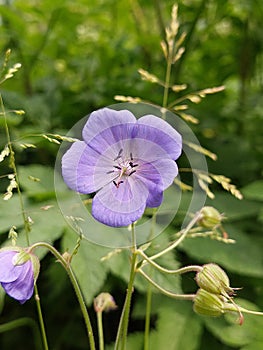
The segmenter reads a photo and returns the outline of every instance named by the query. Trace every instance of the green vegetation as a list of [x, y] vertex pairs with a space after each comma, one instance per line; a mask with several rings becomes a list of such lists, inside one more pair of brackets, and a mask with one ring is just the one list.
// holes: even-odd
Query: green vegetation
[[[153, 102], [157, 105], [163, 105], [163, 88], [138, 72], [140, 68], [165, 81], [166, 63], [160, 45], [165, 38], [165, 28], [169, 23], [173, 1], [117, 0], [41, 0], [1, 0], [0, 5], [0, 26], [1, 32], [0, 49], [2, 65], [5, 66], [5, 52], [11, 48], [10, 56], [2, 76], [19, 61], [22, 66], [13, 77], [1, 84], [0, 90], [6, 111], [24, 110], [25, 114], [10, 111], [7, 115], [25, 207], [31, 219], [30, 245], [41, 240], [51, 243], [60, 251], [73, 251], [78, 238], [76, 234], [67, 224], [59, 210], [54, 187], [53, 172], [60, 139], [56, 135], [65, 135], [76, 122], [94, 110], [116, 103], [114, 96], [130, 96]], [[242, 287], [237, 293], [243, 307], [263, 311], [263, 239], [262, 234], [263, 210], [262, 149], [263, 119], [263, 75], [263, 34], [262, 30], [263, 4], [258, 0], [197, 0], [178, 0], [178, 9], [180, 25], [179, 34], [187, 33], [184, 43], [185, 52], [172, 69], [171, 84], [187, 84], [186, 89], [177, 92], [176, 98], [204, 89], [222, 85], [226, 88], [199, 101], [187, 99], [189, 124], [202, 146], [218, 156], [216, 161], [207, 157], [209, 173], [224, 175], [234, 183], [244, 196], [243, 200], [237, 199], [235, 188], [229, 187], [226, 179], [215, 180], [209, 187], [215, 195], [214, 199], [208, 198], [206, 204], [214, 207], [228, 219], [224, 221], [224, 229], [235, 244], [226, 244], [218, 240], [202, 237], [185, 239], [176, 252], [171, 252], [157, 261], [168, 268], [175, 268], [189, 264], [217, 263], [227, 271], [232, 287]], [[202, 317], [194, 314], [190, 301], [174, 301], [152, 289], [149, 349], [193, 350], [220, 349], [262, 350], [263, 346], [263, 317], [246, 314], [243, 326], [236, 324], [236, 315], [217, 318]], [[92, 306], [93, 299], [102, 291], [111, 292], [119, 308], [103, 316], [105, 350], [112, 350], [129, 277], [128, 251], [112, 251], [82, 239], [78, 252], [72, 260], [72, 267], [78, 279], [90, 312], [92, 324], [96, 325], [96, 316]], [[63, 269], [45, 249], [40, 249], [41, 266], [38, 287], [51, 350], [70, 349], [79, 350], [89, 348], [82, 317], [71, 286]], [[41, 349], [35, 304], [33, 298], [22, 307], [15, 301], [5, 296], [0, 288], [0, 348], [6, 350], [14, 348], [23, 349]], [[144, 323], [148, 284], [138, 275], [135, 280], [135, 291], [133, 296], [127, 350], [143, 349]], [[26, 240], [18, 195], [15, 190], [12, 199], [0, 202], [0, 242], [5, 245], [8, 233], [13, 225], [13, 231], [18, 232], [17, 245], [26, 246]], [[184, 277], [164, 276], [158, 272], [154, 277], [163, 286], [178, 293], [195, 293], [194, 275]], [[164, 247], [178, 230], [190, 192], [186, 190], [176, 218], [163, 235], [154, 240], [156, 247]], [[5, 193], [11, 179], [3, 176], [11, 172], [7, 158], [1, 164], [0, 192]], [[4, 149], [7, 142], [2, 112], [0, 118], [0, 150]], [[60, 198], [68, 200], [66, 186], [59, 189]], [[191, 186], [191, 177], [182, 172], [181, 180]], [[170, 93], [168, 103], [175, 101], [175, 95]], [[182, 159], [180, 168], [187, 166]], [[15, 328], [13, 320], [20, 320]]]

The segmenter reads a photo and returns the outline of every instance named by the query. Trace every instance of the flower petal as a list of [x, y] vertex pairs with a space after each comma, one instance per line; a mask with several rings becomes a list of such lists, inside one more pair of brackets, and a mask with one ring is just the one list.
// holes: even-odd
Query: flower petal
[[[180, 156], [182, 149], [182, 137], [172, 126], [162, 119], [153, 115], [145, 115], [138, 120], [138, 125], [142, 126], [138, 129], [137, 137], [141, 137], [147, 139], [145, 140], [150, 140], [156, 143], [166, 151], [173, 160], [175, 160]], [[142, 128], [143, 125], [146, 129]]]
[[106, 176], [109, 169], [112, 170], [112, 164], [107, 157], [99, 154], [91, 148], [83, 141], [77, 141], [72, 144], [68, 151], [66, 152], [62, 158], [62, 173], [64, 180], [68, 187], [80, 193], [92, 193], [96, 191], [108, 183], [114, 178], [112, 175]]
[[31, 261], [27, 261], [25, 264], [17, 266], [16, 267], [20, 272], [20, 276], [13, 282], [6, 283], [2, 283], [2, 286], [7, 294], [13, 298], [17, 300], [22, 304], [29, 299], [30, 299], [33, 294], [34, 288], [34, 276]]
[[0, 254], [0, 282], [8, 283], [17, 280], [20, 274], [20, 270], [18, 267], [20, 266], [15, 266], [12, 262], [13, 257], [19, 252], [15, 251], [1, 251]]
[[140, 164], [140, 167], [138, 171], [135, 176], [145, 183], [149, 191], [149, 195], [147, 199], [146, 206], [149, 207], [157, 207], [161, 205], [163, 198], [163, 190], [170, 186], [173, 183], [174, 179], [178, 173], [178, 169], [176, 164], [174, 160], [168, 159], [159, 159], [150, 163], [144, 163]]
[[113, 227], [127, 226], [141, 217], [145, 209], [147, 197], [149, 193], [146, 185], [138, 179], [137, 182], [130, 178], [126, 178], [123, 183], [120, 184], [118, 188], [112, 183], [101, 189], [95, 196], [92, 203], [92, 216], [100, 222]]
[[[116, 126], [124, 125], [128, 123], [136, 123], [136, 119], [132, 113], [128, 110], [124, 110], [118, 111], [107, 108], [102, 109], [98, 110], [91, 113], [88, 120], [83, 129], [83, 133], [82, 133], [84, 141], [88, 144], [91, 140], [99, 134], [103, 133], [105, 130], [110, 129]], [[108, 141], [110, 140], [106, 140], [106, 142]]]

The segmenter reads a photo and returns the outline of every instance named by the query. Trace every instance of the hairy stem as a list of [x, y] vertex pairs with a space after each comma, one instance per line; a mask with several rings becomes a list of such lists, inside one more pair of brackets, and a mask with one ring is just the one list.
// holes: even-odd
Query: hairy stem
[[155, 287], [163, 294], [172, 298], [180, 300], [193, 300], [195, 296], [195, 294], [178, 294], [170, 292], [166, 290], [160, 286], [148, 276], [145, 272], [140, 269], [137, 271], [149, 282]]
[[51, 245], [45, 242], [39, 242], [37, 243], [36, 243], [30, 247], [29, 252], [30, 252], [37, 248], [38, 247], [44, 247], [48, 249], [56, 258], [59, 261], [66, 271], [69, 277], [77, 297], [79, 304], [84, 320], [86, 327], [90, 345], [90, 350], [95, 350], [95, 343], [94, 339], [93, 332], [89, 316], [85, 303], [82, 293], [74, 273], [70, 265], [56, 249]]
[[137, 255], [137, 250], [135, 230], [135, 226], [136, 225], [132, 224], [132, 239], [131, 254], [132, 252], [131, 259], [131, 263], [130, 276], [125, 300], [119, 325], [114, 349], [117, 350], [120, 348], [120, 343], [121, 345], [121, 349], [124, 350], [126, 349], [126, 343], [127, 339], [128, 327], [130, 313], [131, 301], [133, 290], [133, 286], [136, 273]]
[[98, 311], [97, 314], [97, 322], [99, 338], [99, 348], [100, 350], [104, 350], [104, 337], [103, 330], [102, 315], [102, 311]]
[[[14, 172], [17, 188], [18, 195], [20, 203], [20, 205], [25, 232], [27, 244], [30, 244], [29, 235], [31, 228], [26, 213], [22, 194], [21, 192], [19, 179], [15, 159], [15, 154], [12, 145], [8, 124], [2, 97], [0, 93], [0, 101], [3, 117], [4, 115], [4, 121], [5, 129], [8, 145], [10, 152], [10, 166]], [[37, 289], [37, 285], [35, 283], [35, 298], [37, 309], [38, 316], [41, 330], [43, 345], [45, 350], [48, 350], [48, 345], [46, 332], [43, 317], [40, 300]]]

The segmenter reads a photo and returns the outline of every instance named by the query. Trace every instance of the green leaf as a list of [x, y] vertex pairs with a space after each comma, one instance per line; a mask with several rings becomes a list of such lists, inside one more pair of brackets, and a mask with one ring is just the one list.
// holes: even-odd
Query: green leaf
[[215, 200], [207, 200], [206, 205], [211, 205], [213, 206], [222, 213], [224, 213], [228, 220], [236, 220], [245, 218], [250, 217], [257, 214], [259, 210], [258, 203], [247, 200], [239, 200], [227, 193], [215, 193]]
[[253, 342], [241, 348], [240, 350], [262, 350], [263, 348], [263, 340], [261, 341], [259, 341]]
[[[108, 252], [108, 249], [91, 243], [85, 240], [82, 240], [77, 254], [73, 257], [72, 262], [72, 267], [77, 279], [87, 304], [90, 304], [96, 295], [100, 293], [106, 278], [108, 270], [107, 268], [100, 259]], [[76, 244], [78, 237], [76, 233], [68, 229], [62, 239], [62, 247], [64, 251], [72, 252]]]
[[254, 237], [252, 238], [237, 227], [230, 225], [223, 225], [230, 237], [237, 241], [235, 244], [227, 244], [206, 238], [187, 238], [179, 247], [191, 257], [203, 263], [211, 262], [212, 261], [219, 264], [229, 270], [242, 275], [248, 274], [247, 275], [255, 277], [263, 277], [262, 244], [260, 238]]
[[163, 349], [176, 350], [180, 349], [197, 350], [201, 339], [202, 329], [202, 324], [197, 316], [193, 312], [191, 303], [184, 301], [177, 301], [166, 298], [162, 296], [156, 298], [155, 302], [159, 307], [157, 305], [158, 319], [156, 329], [151, 331], [150, 336], [150, 349]]
[[22, 216], [19, 198], [17, 194], [15, 194], [8, 200], [3, 202], [3, 198], [0, 198], [1, 203], [0, 218], [0, 233], [4, 233], [9, 230], [12, 226], [16, 226], [18, 228], [22, 226], [23, 224]]
[[[36, 205], [30, 208], [28, 212], [30, 215], [30, 219], [32, 222], [31, 226], [31, 230], [29, 234], [29, 244], [31, 245], [35, 243], [43, 241], [51, 244], [61, 236], [65, 226], [65, 222], [55, 202], [51, 201], [42, 205]], [[26, 234], [24, 229], [18, 233], [17, 245], [22, 247], [26, 247], [28, 246]], [[47, 249], [39, 248], [35, 251], [39, 258], [43, 258], [43, 256], [47, 253]], [[5, 243], [5, 245], [10, 245], [10, 241], [8, 239]]]
[[[263, 327], [263, 317], [254, 315], [244, 314], [244, 322], [242, 326], [238, 325], [237, 314], [226, 314], [225, 318], [223, 317], [218, 318], [214, 318], [202, 317], [205, 323], [207, 328], [221, 341], [226, 344], [230, 346], [236, 347], [243, 346], [247, 346], [251, 343], [252, 344], [256, 341], [263, 343], [263, 335], [262, 331]], [[237, 304], [242, 306], [245, 308], [253, 310], [257, 310], [257, 307], [252, 303], [245, 300], [240, 299], [235, 301]]]
[[28, 166], [19, 166], [19, 178], [20, 184], [22, 188], [26, 193], [30, 197], [32, 197], [37, 200], [45, 200], [51, 198], [55, 198], [54, 181], [54, 169], [46, 166], [38, 165], [32, 165]]
[[263, 180], [258, 180], [249, 184], [242, 189], [242, 192], [245, 198], [247, 198], [253, 200], [263, 201]]

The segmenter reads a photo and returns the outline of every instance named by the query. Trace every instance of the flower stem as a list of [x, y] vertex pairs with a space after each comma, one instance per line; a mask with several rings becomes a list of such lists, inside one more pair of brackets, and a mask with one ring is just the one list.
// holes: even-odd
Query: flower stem
[[136, 273], [137, 255], [136, 237], [134, 224], [132, 224], [132, 241], [131, 252], [132, 254], [131, 259], [131, 263], [130, 276], [127, 291], [126, 298], [124, 304], [120, 321], [114, 349], [118, 350], [120, 346], [120, 342], [122, 342], [121, 345], [121, 349], [124, 350], [126, 349], [126, 345], [128, 329], [129, 317], [130, 315], [131, 299], [133, 291], [133, 285]]
[[161, 292], [166, 295], [172, 298], [180, 300], [193, 300], [195, 296], [195, 294], [177, 294], [170, 292], [166, 290], [160, 286], [148, 276], [145, 272], [140, 269], [137, 271], [149, 282]]
[[37, 309], [39, 321], [42, 338], [43, 346], [45, 350], [47, 350], [49, 349], [48, 345], [47, 338], [46, 334], [44, 321], [42, 311], [39, 294], [38, 293], [38, 289], [36, 284], [35, 283], [34, 290], [35, 294], [35, 298]]
[[[161, 266], [154, 261], [146, 255], [143, 251], [139, 250], [138, 249], [138, 254], [139, 254], [151, 265], [161, 272], [169, 274], [182, 274], [188, 272], [196, 271], [197, 272], [202, 270], [202, 267], [198, 265], [191, 265], [187, 266], [174, 270], [167, 269]], [[141, 265], [144, 266], [144, 264]]]
[[174, 249], [175, 248], [183, 241], [190, 230], [196, 223], [200, 218], [202, 214], [199, 212], [197, 212], [193, 218], [189, 223], [186, 228], [181, 231], [181, 235], [179, 239], [177, 240], [172, 244], [168, 247], [162, 251], [154, 255], [149, 258], [150, 260], [154, 260], [159, 257]]
[[30, 247], [29, 252], [33, 251], [35, 248], [40, 247], [44, 247], [48, 249], [57, 259], [62, 265], [66, 271], [69, 277], [77, 297], [80, 307], [85, 323], [89, 340], [91, 350], [95, 350], [95, 343], [94, 339], [93, 332], [89, 316], [85, 303], [81, 290], [74, 274], [70, 265], [56, 249], [51, 245], [45, 242], [40, 242], [36, 243]]
[[99, 341], [99, 348], [100, 350], [104, 350], [104, 339], [103, 330], [102, 315], [102, 311], [98, 311], [97, 314], [97, 323], [98, 327]]
[[[30, 244], [29, 235], [31, 229], [28, 218], [27, 218], [24, 204], [23, 197], [21, 192], [19, 178], [16, 165], [15, 158], [15, 153], [13, 149], [10, 134], [3, 101], [1, 93], [0, 95], [0, 102], [2, 113], [4, 117], [4, 122], [7, 141], [10, 152], [10, 166], [14, 173], [16, 182], [16, 186], [21, 209], [23, 222], [25, 231], [26, 239], [28, 245]], [[43, 317], [40, 301], [39, 295], [37, 290], [37, 286], [35, 283], [34, 291], [36, 304], [41, 332], [44, 349], [48, 350], [48, 345], [46, 332]]]
[[150, 284], [149, 283], [147, 288], [146, 303], [146, 307], [145, 320], [144, 339], [144, 350], [149, 350], [149, 343], [150, 325], [151, 315], [152, 297], [152, 285]]
[[[169, 50], [168, 54], [167, 61], [166, 71], [164, 88], [163, 99], [162, 107], [165, 108], [166, 108], [168, 103], [168, 99], [170, 83], [171, 71], [172, 64], [173, 48], [173, 44], [172, 46], [168, 45], [168, 50]], [[163, 114], [162, 118], [165, 119], [165, 114]]]

